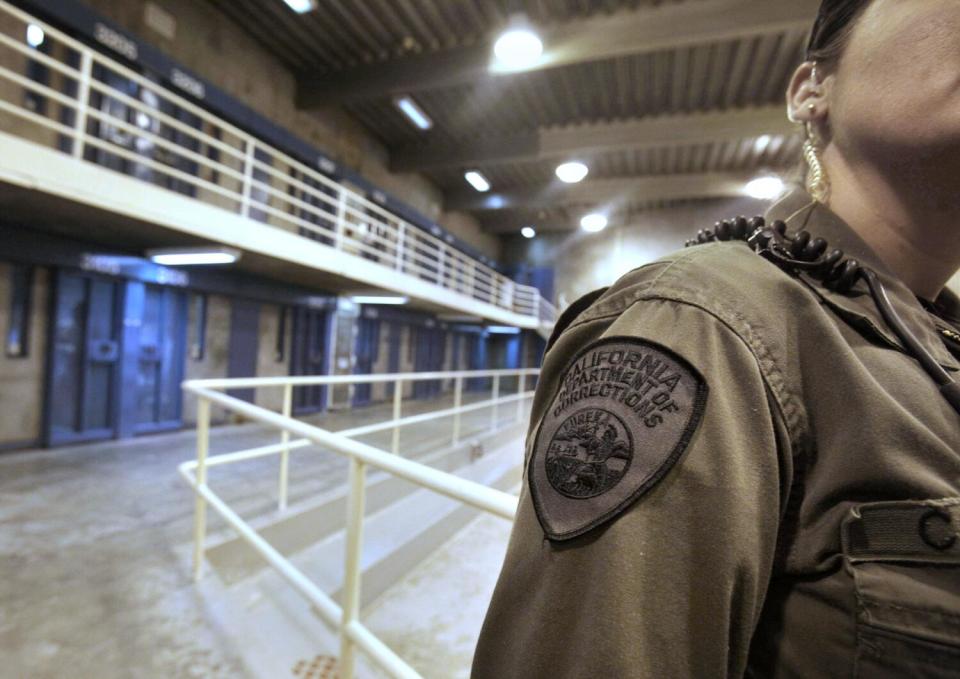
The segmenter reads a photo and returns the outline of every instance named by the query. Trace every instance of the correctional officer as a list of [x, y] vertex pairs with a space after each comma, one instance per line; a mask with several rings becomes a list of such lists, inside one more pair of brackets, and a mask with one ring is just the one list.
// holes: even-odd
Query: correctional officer
[[797, 69], [788, 92], [788, 114], [807, 129], [808, 186], [791, 192], [761, 221], [732, 220], [698, 236], [696, 245], [642, 267], [574, 304], [562, 317], [546, 353], [532, 411], [518, 516], [473, 662], [475, 679], [738, 677], [960, 677], [960, 398], [954, 376], [960, 368], [960, 301], [943, 286], [960, 265], [960, 3], [956, 0], [825, 0], [811, 38], [807, 61]]

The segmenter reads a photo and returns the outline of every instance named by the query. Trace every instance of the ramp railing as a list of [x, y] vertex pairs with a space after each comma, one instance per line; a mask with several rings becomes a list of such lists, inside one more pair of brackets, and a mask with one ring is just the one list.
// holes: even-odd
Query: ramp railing
[[[172, 77], [181, 94], [90, 47], [6, 1], [0, 0], [0, 128], [3, 132], [197, 200], [269, 227], [277, 228], [385, 268], [494, 306], [553, 324], [556, 312], [550, 304], [544, 306], [537, 288], [520, 284], [450, 244], [449, 238], [414, 225], [385, 208], [380, 193], [366, 195], [333, 178], [329, 161], [305, 162], [274, 147], [202, 107], [203, 83], [176, 69]], [[136, 46], [111, 28], [97, 24], [98, 39], [109, 48], [136, 60]]]
[[[295, 589], [313, 605], [324, 621], [338, 631], [340, 639], [340, 679], [352, 679], [355, 673], [357, 648], [364, 652], [392, 677], [413, 678], [421, 676], [360, 621], [361, 560], [367, 468], [371, 467], [502, 518], [512, 521], [518, 504], [515, 496], [401, 456], [401, 428], [443, 418], [453, 419], [449, 439], [454, 445], [461, 440], [461, 415], [487, 408], [491, 411], [490, 425], [494, 428], [501, 408], [515, 407], [515, 420], [522, 423], [527, 399], [533, 396], [530, 383], [539, 373], [538, 369], [500, 370], [301, 377], [189, 380], [182, 385], [185, 391], [197, 396], [197, 458], [180, 464], [179, 472], [195, 492], [193, 572], [196, 581], [201, 577], [205, 553], [207, 507], [212, 508]], [[342, 604], [338, 604], [287, 559], [209, 487], [207, 474], [212, 467], [270, 456], [279, 456], [278, 507], [286, 509], [290, 452], [313, 445], [349, 458], [349, 466]], [[393, 384], [391, 419], [339, 431], [330, 431], [292, 418], [293, 388], [301, 386], [367, 384]], [[242, 417], [278, 429], [281, 438], [277, 444], [211, 456], [209, 450], [212, 403]], [[404, 383], [426, 380], [453, 380], [453, 407], [403, 416]], [[281, 412], [276, 412], [225, 394], [223, 389], [280, 388], [283, 392]], [[490, 379], [491, 398], [464, 404], [464, 389], [469, 380]], [[355, 440], [357, 436], [392, 429], [391, 449], [387, 451]], [[508, 394], [503, 388], [509, 379], [515, 378], [516, 388]]]

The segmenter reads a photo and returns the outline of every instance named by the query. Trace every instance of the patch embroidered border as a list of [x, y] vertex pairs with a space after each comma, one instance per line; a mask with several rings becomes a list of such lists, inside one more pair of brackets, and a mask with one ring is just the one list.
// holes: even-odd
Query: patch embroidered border
[[550, 540], [562, 541], [577, 537], [616, 517], [660, 481], [684, 453], [702, 418], [709, 388], [702, 376], [683, 358], [661, 344], [638, 337], [614, 336], [599, 338], [577, 353], [565, 369], [559, 387], [537, 429], [528, 469], [528, 483], [539, 522]]

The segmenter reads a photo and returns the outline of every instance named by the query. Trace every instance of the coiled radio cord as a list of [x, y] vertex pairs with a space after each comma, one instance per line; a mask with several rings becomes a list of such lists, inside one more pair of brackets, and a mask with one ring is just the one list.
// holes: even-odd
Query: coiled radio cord
[[884, 319], [906, 347], [909, 354], [917, 360], [939, 387], [940, 392], [956, 412], [960, 415], [960, 383], [955, 382], [904, 323], [893, 306], [885, 289], [876, 273], [856, 260], [845, 256], [842, 250], [834, 249], [828, 253], [828, 243], [804, 230], [788, 237], [786, 223], [779, 219], [768, 225], [762, 216], [749, 219], [742, 217], [718, 222], [713, 230], [707, 229], [699, 231], [696, 238], [686, 242], [685, 247], [716, 241], [743, 240], [758, 254], [793, 276], [802, 272], [821, 282], [826, 288], [844, 294], [848, 294], [860, 279], [864, 280], [876, 305]]

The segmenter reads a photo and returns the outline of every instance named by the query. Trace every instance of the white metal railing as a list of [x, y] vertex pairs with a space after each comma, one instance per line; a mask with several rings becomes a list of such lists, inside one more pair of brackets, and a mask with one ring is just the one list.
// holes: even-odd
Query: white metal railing
[[[550, 304], [543, 306], [538, 289], [519, 284], [304, 163], [267, 144], [154, 81], [74, 39], [6, 1], [0, 1], [0, 122], [14, 134], [68, 153], [79, 160], [102, 165], [262, 223], [279, 228], [483, 302], [553, 323], [556, 313]], [[43, 43], [36, 48], [25, 43], [27, 27], [32, 24], [44, 30]]]
[[[452, 418], [451, 443], [460, 442], [462, 414], [486, 408], [491, 410], [490, 428], [495, 428], [500, 406], [516, 403], [516, 422], [522, 421], [526, 400], [533, 395], [527, 382], [540, 372], [536, 369], [465, 371], [363, 375], [196, 380], [185, 382], [182, 388], [198, 397], [197, 458], [180, 464], [179, 472], [195, 491], [193, 570], [195, 580], [201, 576], [206, 534], [206, 513], [208, 504], [288, 582], [314, 606], [324, 620], [340, 632], [340, 678], [353, 679], [357, 646], [393, 677], [413, 678], [421, 676], [363, 625], [359, 618], [361, 581], [360, 564], [364, 516], [366, 468], [370, 466], [505, 519], [513, 520], [518, 503], [515, 496], [400, 456], [400, 428], [440, 418]], [[348, 484], [345, 562], [342, 607], [310, 580], [219, 497], [208, 485], [209, 468], [269, 456], [279, 456], [279, 509], [287, 507], [288, 465], [290, 451], [316, 444], [350, 459]], [[292, 418], [293, 389], [298, 386], [360, 384], [393, 383], [392, 419], [334, 432]], [[209, 455], [211, 403], [280, 431], [280, 440], [277, 444], [213, 456]], [[402, 413], [404, 383], [424, 380], [453, 380], [453, 407], [404, 417]], [[238, 388], [283, 388], [282, 410], [278, 413], [226, 395], [222, 390]], [[466, 379], [491, 378], [492, 398], [468, 404], [462, 402]], [[356, 436], [393, 429], [390, 452], [354, 440]], [[503, 378], [516, 378], [516, 391], [502, 395]]]

